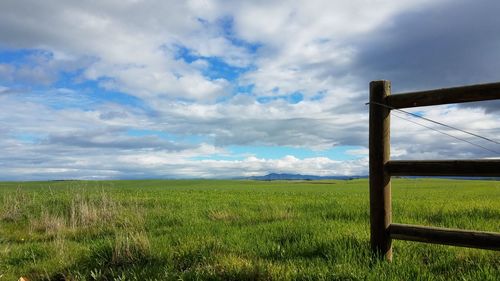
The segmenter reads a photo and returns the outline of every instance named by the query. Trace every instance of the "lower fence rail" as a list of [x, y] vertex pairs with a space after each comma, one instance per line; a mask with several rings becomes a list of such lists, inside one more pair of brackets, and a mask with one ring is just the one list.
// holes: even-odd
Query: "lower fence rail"
[[440, 244], [464, 247], [477, 248], [500, 251], [500, 233], [464, 230], [444, 228], [422, 226], [403, 224], [399, 224], [391, 223], [388, 228], [389, 235], [391, 239], [405, 240], [429, 243]]

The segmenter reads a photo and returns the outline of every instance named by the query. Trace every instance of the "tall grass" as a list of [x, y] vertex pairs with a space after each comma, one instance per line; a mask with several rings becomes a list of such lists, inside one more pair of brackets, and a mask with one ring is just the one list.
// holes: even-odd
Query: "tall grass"
[[[368, 186], [366, 180], [313, 182], [195, 181], [180, 181], [35, 182], [23, 183], [0, 183], [0, 280], [16, 280], [21, 276], [27, 276], [32, 280], [496, 280], [500, 273], [500, 256], [498, 252], [400, 241], [394, 241], [394, 261], [391, 265], [374, 258], [369, 250]], [[492, 231], [500, 231], [500, 181], [410, 180], [400, 179], [393, 183], [393, 218], [395, 222]]]

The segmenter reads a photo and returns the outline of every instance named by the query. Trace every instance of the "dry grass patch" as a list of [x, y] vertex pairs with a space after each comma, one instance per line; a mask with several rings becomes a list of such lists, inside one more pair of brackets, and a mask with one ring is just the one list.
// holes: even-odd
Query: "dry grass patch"
[[39, 218], [31, 218], [29, 223], [30, 227], [30, 232], [44, 232], [47, 234], [52, 235], [57, 233], [64, 229], [66, 225], [64, 217], [59, 216], [50, 214], [50, 213], [44, 210]]
[[10, 194], [3, 197], [2, 208], [1, 207], [0, 219], [5, 221], [16, 222], [21, 220], [24, 216], [25, 209], [29, 204], [30, 199], [28, 195], [18, 189], [14, 194]]
[[291, 219], [295, 217], [295, 213], [290, 209], [286, 208], [272, 208], [265, 210], [261, 211], [260, 216], [261, 217], [263, 221], [272, 221], [287, 220]]
[[65, 231], [78, 231], [82, 229], [101, 229], [104, 227], [112, 227], [115, 223], [119, 210], [119, 205], [103, 192], [99, 197], [86, 197], [81, 194], [77, 194], [66, 201], [58, 202], [58, 204], [62, 203], [63, 208], [56, 208], [49, 206], [42, 206], [40, 212], [29, 214], [29, 229], [30, 233], [37, 232], [42, 232], [49, 235], [59, 234]]
[[234, 254], [227, 254], [229, 255], [225, 255], [218, 258], [217, 266], [216, 267], [221, 271], [227, 270], [240, 271], [246, 271], [253, 268], [253, 262], [250, 260]]
[[106, 194], [102, 193], [100, 197], [94, 199], [86, 198], [81, 195], [77, 195], [71, 200], [69, 214], [69, 226], [74, 229], [78, 227], [89, 227], [97, 224], [101, 225], [109, 223], [114, 220], [120, 206]]
[[231, 221], [235, 221], [239, 219], [239, 216], [236, 214], [228, 211], [222, 210], [212, 210], [208, 212], [208, 217], [210, 220], [219, 221], [225, 221], [227, 222]]
[[130, 233], [121, 233], [117, 234], [115, 238], [113, 251], [112, 258], [112, 263], [115, 265], [124, 265], [128, 264], [139, 263], [149, 260], [151, 256], [151, 249], [149, 240], [145, 232], [132, 232]]

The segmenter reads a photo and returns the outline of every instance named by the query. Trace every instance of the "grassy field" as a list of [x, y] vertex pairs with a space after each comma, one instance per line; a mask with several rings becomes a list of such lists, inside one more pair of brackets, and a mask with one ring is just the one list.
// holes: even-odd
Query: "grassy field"
[[[369, 248], [368, 180], [292, 182], [223, 181], [215, 180], [184, 180], [174, 181], [148, 180], [144, 181], [88, 181], [0, 183], [0, 280], [16, 280], [21, 276], [27, 276], [32, 280], [498, 280], [500, 273], [500, 252], [399, 241], [394, 241], [394, 262], [389, 264], [372, 257]], [[398, 222], [500, 232], [500, 181], [467, 181], [428, 179], [395, 179], [393, 183], [393, 221]]]

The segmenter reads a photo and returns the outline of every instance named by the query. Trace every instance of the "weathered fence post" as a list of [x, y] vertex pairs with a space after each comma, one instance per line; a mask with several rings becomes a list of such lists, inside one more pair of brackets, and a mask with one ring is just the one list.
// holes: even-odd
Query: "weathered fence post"
[[390, 81], [383, 80], [381, 81], [371, 81], [370, 86], [369, 144], [369, 161], [370, 183], [370, 219], [371, 227], [370, 231], [371, 237], [371, 249], [378, 255], [392, 261], [392, 252], [391, 239], [388, 230], [391, 220], [392, 215], [391, 210], [391, 177], [385, 169], [385, 165], [390, 159], [390, 109], [382, 106], [379, 104], [386, 104], [386, 99], [391, 93], [391, 86]]

